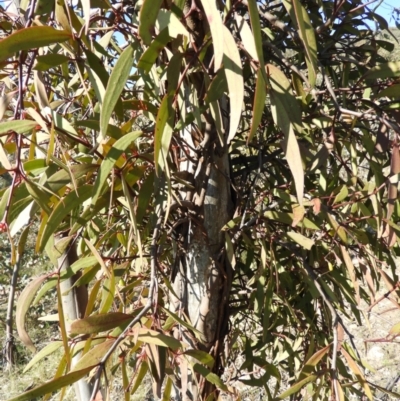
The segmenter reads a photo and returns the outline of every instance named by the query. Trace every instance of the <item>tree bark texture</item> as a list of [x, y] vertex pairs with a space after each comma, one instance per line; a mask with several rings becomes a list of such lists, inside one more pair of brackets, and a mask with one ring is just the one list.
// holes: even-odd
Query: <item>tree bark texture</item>
[[[85, 286], [73, 286], [81, 274], [73, 274], [70, 278], [63, 280], [60, 284], [60, 289], [66, 330], [69, 334], [71, 324], [74, 320], [85, 317], [84, 316], [88, 300], [88, 294]], [[74, 389], [77, 401], [89, 401], [92, 393], [92, 386], [84, 378], [74, 383]], [[73, 246], [63, 254], [62, 254], [58, 260], [58, 265], [61, 271], [68, 271], [73, 263], [78, 259], [74, 246]], [[72, 357], [71, 365], [71, 369], [75, 366], [81, 357], [81, 353], [79, 352]], [[57, 247], [57, 241], [55, 246]]]

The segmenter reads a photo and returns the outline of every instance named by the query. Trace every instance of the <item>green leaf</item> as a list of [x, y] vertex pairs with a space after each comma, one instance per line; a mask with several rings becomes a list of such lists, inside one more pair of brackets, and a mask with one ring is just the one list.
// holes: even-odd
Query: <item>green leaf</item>
[[223, 69], [220, 69], [215, 76], [211, 82], [209, 86], [204, 100], [206, 104], [207, 103], [210, 103], [214, 101], [220, 100], [224, 93], [228, 92], [228, 88], [226, 78], [226, 76]]
[[53, 353], [57, 350], [63, 345], [63, 341], [52, 341], [36, 354], [24, 369], [23, 372], [24, 373], [34, 366], [37, 362], [41, 360], [47, 356]]
[[171, 311], [167, 310], [169, 309], [162, 308], [163, 311], [167, 314], [175, 321], [184, 327], [185, 327], [190, 330], [195, 334], [197, 338], [201, 339], [203, 335], [202, 333], [184, 320], [182, 319], [176, 314]]
[[179, 34], [185, 36], [189, 39], [189, 34], [187, 30], [176, 15], [170, 11], [164, 9], [160, 9], [158, 14], [156, 24], [157, 22], [159, 33], [166, 28], [168, 29], [168, 33], [170, 38], [177, 38]]
[[59, 65], [68, 61], [69, 59], [68, 57], [62, 54], [50, 53], [42, 56], [38, 56], [36, 59], [36, 63], [33, 68], [34, 70], [41, 71], [46, 71], [53, 67], [55, 67]]
[[343, 185], [339, 192], [336, 196], [334, 200], [333, 204], [339, 203], [345, 199], [348, 195], [348, 189], [346, 185]]
[[32, 197], [39, 206], [46, 214], [50, 215], [51, 211], [51, 209], [49, 205], [51, 196], [50, 195], [50, 194], [45, 191], [41, 188], [35, 183], [28, 180], [26, 180], [26, 186], [28, 190], [28, 191]]
[[53, 211], [49, 217], [41, 238], [38, 234], [38, 240], [37, 245], [39, 253], [43, 251], [51, 235], [56, 232], [64, 218], [74, 209], [82, 205], [92, 194], [93, 190], [93, 186], [89, 185], [84, 186], [80, 187], [75, 191], [71, 191], [66, 197], [61, 199], [58, 204], [54, 207]]
[[191, 349], [184, 352], [184, 355], [186, 355], [196, 359], [202, 363], [210, 368], [214, 367], [214, 359], [209, 353], [199, 350], [195, 349]]
[[16, 326], [19, 337], [24, 344], [24, 345], [33, 352], [37, 351], [31, 339], [25, 329], [25, 317], [28, 310], [36, 293], [44, 281], [47, 279], [48, 275], [46, 274], [35, 278], [25, 287], [18, 299], [16, 309], [16, 313], [15, 318]]
[[364, 74], [363, 79], [367, 80], [374, 79], [378, 79], [378, 78], [382, 79], [398, 77], [400, 76], [400, 61], [397, 61], [393, 62], [389, 62], [380, 64], [370, 69]]
[[170, 141], [172, 136], [173, 129], [172, 125], [174, 120], [174, 111], [172, 107], [170, 97], [169, 95], [165, 95], [162, 101], [157, 115], [156, 122], [155, 132], [154, 153], [155, 163], [158, 168], [162, 171], [164, 164], [164, 159], [166, 158], [169, 146]]
[[[66, 186], [70, 184], [73, 180], [78, 180], [83, 177], [87, 174], [96, 170], [99, 166], [92, 164], [77, 164], [72, 166], [67, 170], [61, 170], [57, 172], [48, 178], [44, 185], [47, 188], [56, 193]], [[70, 176], [73, 175], [73, 178]]]
[[306, 54], [306, 60], [308, 68], [309, 80], [312, 87], [315, 85], [317, 70], [317, 45], [313, 26], [306, 10], [299, 0], [292, 0], [290, 3], [288, 0], [284, 0], [283, 2], [293, 21], [297, 26], [299, 35], [303, 43]]
[[[224, 44], [224, 29], [225, 27], [222, 22], [220, 14], [217, 8], [215, 0], [201, 0], [210, 28], [212, 39], [213, 46], [214, 50], [214, 71], [216, 72], [220, 67], [222, 63], [224, 54], [224, 50], [229, 50], [225, 48], [226, 44]], [[235, 43], [233, 47], [237, 50]]]
[[149, 205], [150, 199], [154, 192], [154, 172], [151, 172], [145, 179], [142, 183], [139, 193], [137, 201], [136, 216], [137, 224], [141, 224], [144, 216]]
[[391, 336], [396, 337], [400, 335], [400, 323], [397, 323], [393, 326], [392, 326], [389, 332], [389, 333]]
[[227, 27], [223, 26], [224, 51], [223, 60], [223, 64], [229, 92], [230, 104], [230, 119], [229, 128], [228, 143], [234, 138], [241, 119], [244, 95], [244, 86], [240, 54], [237, 48], [235, 41]]
[[303, 387], [307, 384], [316, 380], [318, 376], [314, 375], [310, 375], [304, 379], [299, 381], [292, 386], [284, 392], [280, 394], [277, 398], [278, 400], [280, 399], [284, 399], [290, 396], [291, 395], [296, 393]]
[[18, 396], [8, 400], [9, 401], [30, 401], [46, 394], [50, 394], [62, 388], [72, 384], [76, 382], [82, 378], [92, 370], [94, 366], [78, 371], [72, 372], [65, 375], [52, 380], [44, 384], [26, 392]]
[[174, 350], [181, 348], [182, 344], [176, 339], [170, 336], [157, 332], [157, 331], [144, 328], [138, 328], [138, 340], [146, 343], [158, 345], [164, 347], [168, 347]]
[[309, 250], [314, 246], [315, 242], [315, 241], [309, 238], [308, 238], [301, 234], [293, 231], [291, 231], [287, 233], [287, 235], [302, 247], [308, 250]]
[[54, 43], [60, 43], [73, 38], [69, 32], [62, 30], [57, 30], [48, 26], [36, 26], [32, 27], [24, 28], [13, 33], [0, 41], [0, 61], [5, 60], [12, 56], [19, 51], [34, 49], [40, 47], [47, 46]]
[[[261, 27], [260, 23], [259, 12], [256, 0], [248, 0], [248, 7], [250, 16], [250, 20], [252, 28], [255, 45], [258, 58], [261, 68], [263, 69], [264, 63], [263, 47], [261, 33]], [[265, 75], [265, 70], [264, 70], [262, 70], [262, 74]]]
[[271, 87], [270, 95], [271, 101], [271, 110], [274, 121], [282, 130], [285, 136], [283, 144], [285, 155], [295, 182], [296, 191], [299, 204], [302, 205], [304, 192], [304, 174], [302, 160], [298, 143], [295, 135], [294, 130], [301, 131], [301, 112], [297, 102], [291, 91], [290, 83], [282, 72], [276, 67], [270, 64], [266, 64], [267, 73]]
[[85, 368], [99, 364], [104, 356], [109, 350], [115, 342], [113, 338], [112, 340], [108, 340], [96, 346], [90, 350], [80, 358], [74, 367], [72, 371], [78, 371]]
[[368, 399], [372, 401], [374, 398], [372, 394], [371, 390], [365, 378], [357, 364], [347, 351], [342, 347], [341, 352], [347, 361], [348, 364], [350, 369], [357, 378], [360, 384], [363, 388]]
[[199, 364], [195, 363], [193, 367], [194, 371], [195, 371], [205, 378], [205, 379], [219, 388], [224, 391], [228, 391], [228, 390], [227, 386], [223, 383], [219, 376], [209, 370], [203, 366]]
[[251, 126], [248, 138], [247, 143], [251, 142], [253, 137], [256, 132], [261, 121], [265, 105], [266, 93], [265, 81], [262, 75], [263, 68], [260, 68], [257, 72], [257, 76], [254, 100], [252, 117]]
[[110, 78], [109, 78], [100, 114], [100, 132], [104, 138], [107, 134], [107, 129], [109, 122], [111, 116], [123, 90], [130, 73], [133, 66], [133, 55], [135, 47], [135, 44], [129, 44], [127, 47], [119, 57], [112, 71]]
[[149, 369], [148, 363], [146, 361], [142, 360], [139, 367], [139, 370], [132, 385], [131, 390], [131, 394], [135, 394], [137, 390], [141, 384]]
[[144, 0], [140, 11], [139, 18], [139, 35], [143, 41], [145, 45], [150, 45], [152, 39], [152, 35], [154, 28], [155, 22], [157, 18], [161, 4], [162, 4], [163, 0]]
[[107, 331], [119, 326], [133, 319], [132, 315], [127, 314], [119, 312], [114, 312], [110, 313], [93, 315], [86, 318], [77, 320], [71, 323], [70, 330], [70, 335], [75, 336], [81, 334], [92, 334]]
[[[250, 57], [256, 61], [260, 60], [259, 59], [255, 44], [255, 39], [254, 35], [247, 22], [243, 17], [238, 14], [235, 15], [236, 22], [241, 39], [244, 47], [247, 53], [249, 53]], [[260, 30], [259, 34], [262, 32]], [[250, 2], [247, 3], [250, 4]], [[250, 10], [250, 5], [249, 8]]]
[[377, 94], [372, 97], [375, 99], [384, 97], [399, 98], [400, 98], [400, 84], [394, 84], [390, 86], [377, 93]]
[[331, 345], [331, 344], [323, 348], [318, 351], [308, 359], [300, 373], [299, 378], [302, 379], [305, 377], [310, 375], [316, 366], [325, 355], [329, 352]]
[[35, 121], [27, 120], [14, 120], [12, 121], [0, 122], [0, 134], [5, 134], [13, 131], [17, 133], [24, 133], [29, 131], [33, 129], [37, 124]]
[[160, 53], [168, 43], [170, 40], [169, 32], [167, 28], [166, 28], [160, 32], [150, 45], [145, 51], [140, 58], [138, 64], [138, 68], [142, 69], [148, 73], [155, 64], [155, 62]]
[[137, 139], [138, 137], [142, 135], [142, 131], [134, 131], [127, 134], [115, 142], [107, 154], [101, 165], [94, 185], [92, 201], [92, 205], [96, 204], [98, 198], [102, 190], [111, 170], [118, 159], [131, 143]]

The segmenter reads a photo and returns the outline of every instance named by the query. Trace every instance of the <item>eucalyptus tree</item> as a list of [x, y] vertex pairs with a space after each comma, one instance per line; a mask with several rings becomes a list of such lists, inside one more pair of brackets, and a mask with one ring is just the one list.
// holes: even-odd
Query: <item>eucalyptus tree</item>
[[[374, 11], [374, 3], [352, 1], [158, 0], [130, 1], [82, 0], [76, 2], [22, 0], [16, 12], [2, 8], [0, 53], [2, 89], [0, 161], [14, 179], [1, 193], [0, 209], [1, 229], [11, 238], [13, 263], [21, 256], [29, 230], [36, 234], [36, 252], [47, 254], [55, 269], [33, 279], [18, 298], [15, 320], [19, 337], [35, 354], [27, 369], [61, 347], [64, 352], [54, 379], [12, 399], [26, 400], [75, 385], [78, 400], [92, 399], [109, 390], [112, 377], [122, 377], [124, 397], [129, 400], [147, 374], [151, 376], [155, 396], [170, 399], [212, 400], [224, 396], [239, 400], [241, 385], [257, 387], [265, 399], [343, 399], [352, 395], [372, 399], [376, 384], [367, 382], [361, 357], [345, 319], [361, 320], [378, 303], [375, 294], [382, 279], [394, 295], [398, 289], [395, 262], [398, 244], [400, 206], [397, 197], [399, 172], [399, 61], [386, 62], [379, 49], [393, 50], [393, 42], [377, 35], [388, 28], [386, 21]], [[51, 289], [56, 289], [60, 338], [37, 352], [25, 326], [26, 311]], [[390, 340], [400, 333], [396, 324], [388, 334]], [[12, 329], [7, 344], [13, 345]]]

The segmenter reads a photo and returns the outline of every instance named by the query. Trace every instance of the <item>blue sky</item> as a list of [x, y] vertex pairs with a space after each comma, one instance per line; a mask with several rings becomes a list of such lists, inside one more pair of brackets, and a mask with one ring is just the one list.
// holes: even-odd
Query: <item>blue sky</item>
[[[394, 19], [393, 16], [397, 14], [393, 14], [393, 8], [398, 8], [400, 12], [400, 1], [398, 0], [383, 0], [383, 1], [380, 5], [377, 10], [378, 13], [388, 21], [390, 27], [394, 27], [395, 25]], [[7, 6], [10, 2], [10, 0], [0, 0], [0, 4], [4, 6]], [[379, 2], [382, 0], [378, 0], [377, 2], [370, 4], [369, 8], [374, 9]], [[364, 3], [368, 3], [371, 1], [369, 0], [364, 0]]]
[[[388, 21], [390, 27], [394, 27], [395, 25], [394, 19], [393, 17], [397, 14], [393, 14], [393, 8], [398, 8], [400, 12], [400, 1], [398, 0], [384, 0], [377, 10], [377, 13], [383, 17]], [[370, 5], [371, 9], [375, 8], [374, 7], [374, 4]]]

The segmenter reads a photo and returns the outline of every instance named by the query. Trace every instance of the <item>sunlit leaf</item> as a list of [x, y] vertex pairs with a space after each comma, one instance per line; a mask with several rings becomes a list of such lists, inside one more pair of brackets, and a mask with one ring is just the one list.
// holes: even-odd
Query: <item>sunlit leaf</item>
[[241, 59], [235, 42], [229, 30], [224, 25], [223, 30], [224, 47], [223, 62], [223, 66], [225, 73], [228, 87], [230, 103], [230, 119], [228, 139], [228, 143], [234, 138], [241, 118], [244, 94], [244, 85], [242, 73]]
[[48, 26], [36, 26], [32, 27], [24, 28], [13, 33], [0, 41], [0, 60], [5, 60], [21, 50], [28, 50], [50, 45], [50, 44], [63, 42], [72, 38], [72, 36], [69, 32], [62, 30], [57, 30]]
[[97, 333], [110, 330], [132, 320], [132, 316], [124, 313], [118, 312], [110, 312], [110, 313], [94, 315], [72, 322], [70, 328], [70, 335], [87, 334]]
[[249, 143], [252, 139], [258, 128], [261, 121], [263, 112], [265, 107], [266, 91], [265, 83], [264, 79], [262, 75], [262, 69], [257, 70], [257, 77], [254, 97], [253, 110], [252, 116], [251, 127], [247, 141]]
[[294, 130], [301, 131], [301, 112], [297, 102], [291, 91], [290, 83], [283, 73], [276, 67], [268, 63], [266, 67], [271, 87], [270, 95], [271, 101], [271, 107], [272, 115], [276, 124], [281, 128], [285, 136], [283, 144], [285, 155], [294, 179], [298, 201], [301, 206], [303, 202], [304, 184], [304, 176], [303, 165], [299, 147]]
[[55, 233], [63, 219], [75, 208], [80, 205], [92, 195], [93, 190], [93, 186], [89, 185], [85, 185], [85, 186], [78, 188], [76, 192], [74, 191], [69, 193], [66, 197], [61, 199], [58, 204], [54, 207], [52, 212], [48, 219], [47, 223], [44, 229], [42, 236], [38, 238], [37, 246], [39, 251], [43, 251], [51, 235]]
[[378, 78], [382, 79], [398, 77], [400, 76], [400, 61], [393, 61], [391, 62], [383, 63], [376, 66], [370, 69], [364, 74], [363, 78], [367, 80], [372, 79], [378, 79]]
[[288, 389], [282, 393], [277, 397], [278, 400], [282, 400], [296, 393], [307, 384], [316, 380], [318, 376], [314, 375], [310, 375], [304, 379], [299, 381], [293, 385]]
[[43, 349], [38, 352], [26, 366], [23, 371], [24, 373], [30, 369], [38, 362], [47, 356], [50, 355], [56, 351], [63, 345], [62, 341], [53, 341], [46, 345]]
[[141, 7], [139, 17], [139, 35], [143, 41], [146, 45], [150, 45], [153, 31], [160, 7], [163, 1], [161, 0], [144, 0]]
[[23, 133], [29, 131], [34, 128], [37, 124], [36, 122], [29, 120], [14, 120], [12, 121], [0, 122], [0, 134], [11, 132], [13, 131], [17, 133]]
[[219, 377], [214, 373], [213, 373], [205, 367], [201, 365], [196, 363], [193, 367], [195, 371], [205, 378], [206, 380], [215, 385], [219, 388], [224, 391], [228, 391], [227, 387]]
[[129, 145], [137, 139], [142, 133], [141, 131], [134, 131], [124, 136], [114, 143], [114, 144], [108, 152], [100, 167], [96, 181], [94, 186], [92, 200], [92, 205], [96, 204], [96, 202], [102, 190], [111, 170], [116, 162], [122, 154], [127, 149]]
[[347, 351], [343, 348], [341, 348], [341, 352], [345, 358], [346, 359], [351, 371], [352, 371], [357, 378], [360, 384], [364, 390], [366, 395], [368, 399], [372, 401], [374, 397], [373, 396], [370, 388], [365, 378], [357, 364]]
[[118, 101], [122, 91], [131, 72], [133, 65], [133, 55], [135, 47], [135, 44], [129, 44], [120, 56], [116, 64], [113, 69], [107, 85], [103, 103], [100, 114], [100, 131], [104, 138], [107, 133], [107, 129], [109, 122], [111, 116]]
[[42, 396], [46, 394], [50, 394], [62, 388], [72, 384], [76, 382], [89, 373], [93, 369], [93, 365], [92, 367], [88, 367], [82, 370], [77, 371], [66, 374], [63, 376], [52, 380], [44, 384], [34, 388], [18, 396], [8, 400], [9, 401], [29, 401]]
[[[234, 49], [226, 49], [225, 37], [224, 30], [225, 27], [222, 22], [220, 14], [216, 6], [216, 2], [213, 0], [201, 0], [208, 22], [210, 26], [211, 34], [213, 39], [214, 57], [214, 71], [216, 72], [220, 67], [223, 60], [224, 51], [230, 51]], [[236, 48], [236, 44], [234, 44], [235, 50]]]
[[36, 293], [45, 280], [47, 279], [48, 275], [43, 275], [33, 279], [25, 288], [20, 295], [17, 302], [16, 312], [15, 319], [18, 335], [21, 340], [27, 348], [33, 352], [37, 351], [30, 337], [25, 329], [25, 320], [26, 314], [29, 308]]
[[114, 338], [113, 340], [108, 340], [94, 347], [82, 356], [78, 361], [74, 367], [72, 371], [77, 371], [99, 364], [104, 356], [109, 350], [115, 342]]

